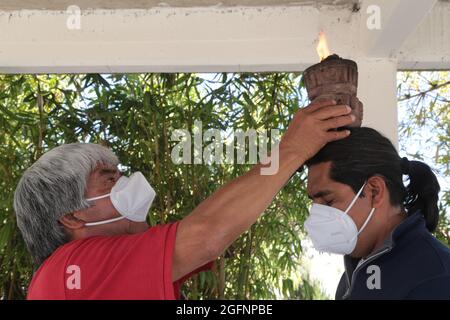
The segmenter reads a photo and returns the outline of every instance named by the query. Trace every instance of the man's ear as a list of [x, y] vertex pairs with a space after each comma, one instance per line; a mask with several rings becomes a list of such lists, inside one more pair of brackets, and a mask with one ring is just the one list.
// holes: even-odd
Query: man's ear
[[59, 221], [63, 226], [69, 229], [80, 229], [80, 228], [84, 227], [85, 223], [86, 222], [75, 217], [73, 213], [69, 213], [60, 218]]
[[387, 187], [385, 181], [381, 176], [373, 176], [368, 180], [368, 184], [371, 188], [372, 205], [374, 208], [378, 208], [382, 205], [385, 195], [386, 197]]

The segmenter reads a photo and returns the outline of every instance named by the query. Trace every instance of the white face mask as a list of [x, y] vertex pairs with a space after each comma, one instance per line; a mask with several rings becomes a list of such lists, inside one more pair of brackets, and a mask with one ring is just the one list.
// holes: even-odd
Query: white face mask
[[305, 220], [305, 227], [312, 241], [315, 248], [319, 251], [340, 254], [351, 254], [356, 247], [358, 235], [365, 229], [373, 214], [376, 208], [372, 208], [366, 220], [359, 231], [352, 218], [347, 214], [358, 198], [367, 182], [365, 182], [348, 207], [345, 212], [333, 207], [314, 203], [311, 208], [309, 217]]
[[122, 176], [117, 181], [110, 193], [96, 197], [85, 199], [88, 201], [93, 201], [104, 198], [109, 196], [114, 207], [121, 215], [121, 217], [96, 222], [86, 223], [85, 226], [91, 226], [104, 224], [117, 221], [125, 218], [137, 222], [141, 222], [145, 221], [151, 205], [155, 197], [156, 193], [141, 172], [136, 172], [129, 177]]

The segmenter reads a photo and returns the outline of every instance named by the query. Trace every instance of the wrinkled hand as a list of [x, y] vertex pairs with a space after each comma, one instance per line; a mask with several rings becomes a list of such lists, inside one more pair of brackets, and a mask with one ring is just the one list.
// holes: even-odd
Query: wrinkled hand
[[336, 131], [330, 131], [350, 124], [355, 121], [355, 116], [350, 114], [351, 108], [344, 105], [336, 105], [335, 100], [321, 99], [312, 103], [306, 107], [299, 110], [291, 121], [287, 130], [280, 142], [280, 151], [286, 152], [299, 158], [304, 162], [311, 158], [322, 148], [329, 142], [342, 139], [346, 137], [350, 134], [350, 130]]

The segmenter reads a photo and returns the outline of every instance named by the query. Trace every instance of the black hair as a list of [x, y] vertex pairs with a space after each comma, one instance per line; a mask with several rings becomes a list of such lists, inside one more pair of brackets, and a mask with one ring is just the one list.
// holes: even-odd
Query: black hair
[[[351, 134], [346, 138], [329, 143], [324, 147], [313, 157], [305, 163], [308, 167], [321, 163], [331, 161], [330, 178], [334, 181], [348, 185], [356, 193], [367, 179], [375, 175], [380, 176], [384, 179], [390, 196], [390, 205], [399, 206], [410, 216], [419, 210], [424, 216], [427, 229], [431, 232], [435, 231], [439, 220], [438, 197], [440, 187], [436, 176], [428, 165], [420, 161], [410, 161], [405, 158], [401, 158], [390, 140], [372, 128], [364, 127], [355, 128], [345, 128], [350, 130]], [[409, 184], [405, 187], [402, 174], [409, 176]]]

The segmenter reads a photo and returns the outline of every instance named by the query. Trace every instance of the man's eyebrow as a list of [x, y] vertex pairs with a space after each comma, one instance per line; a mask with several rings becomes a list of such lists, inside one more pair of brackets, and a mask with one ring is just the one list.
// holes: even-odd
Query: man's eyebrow
[[318, 198], [328, 195], [332, 193], [332, 191], [328, 190], [323, 190], [321, 191], [320, 191], [313, 195], [312, 196], [308, 194], [308, 198], [312, 200], [316, 198]]

